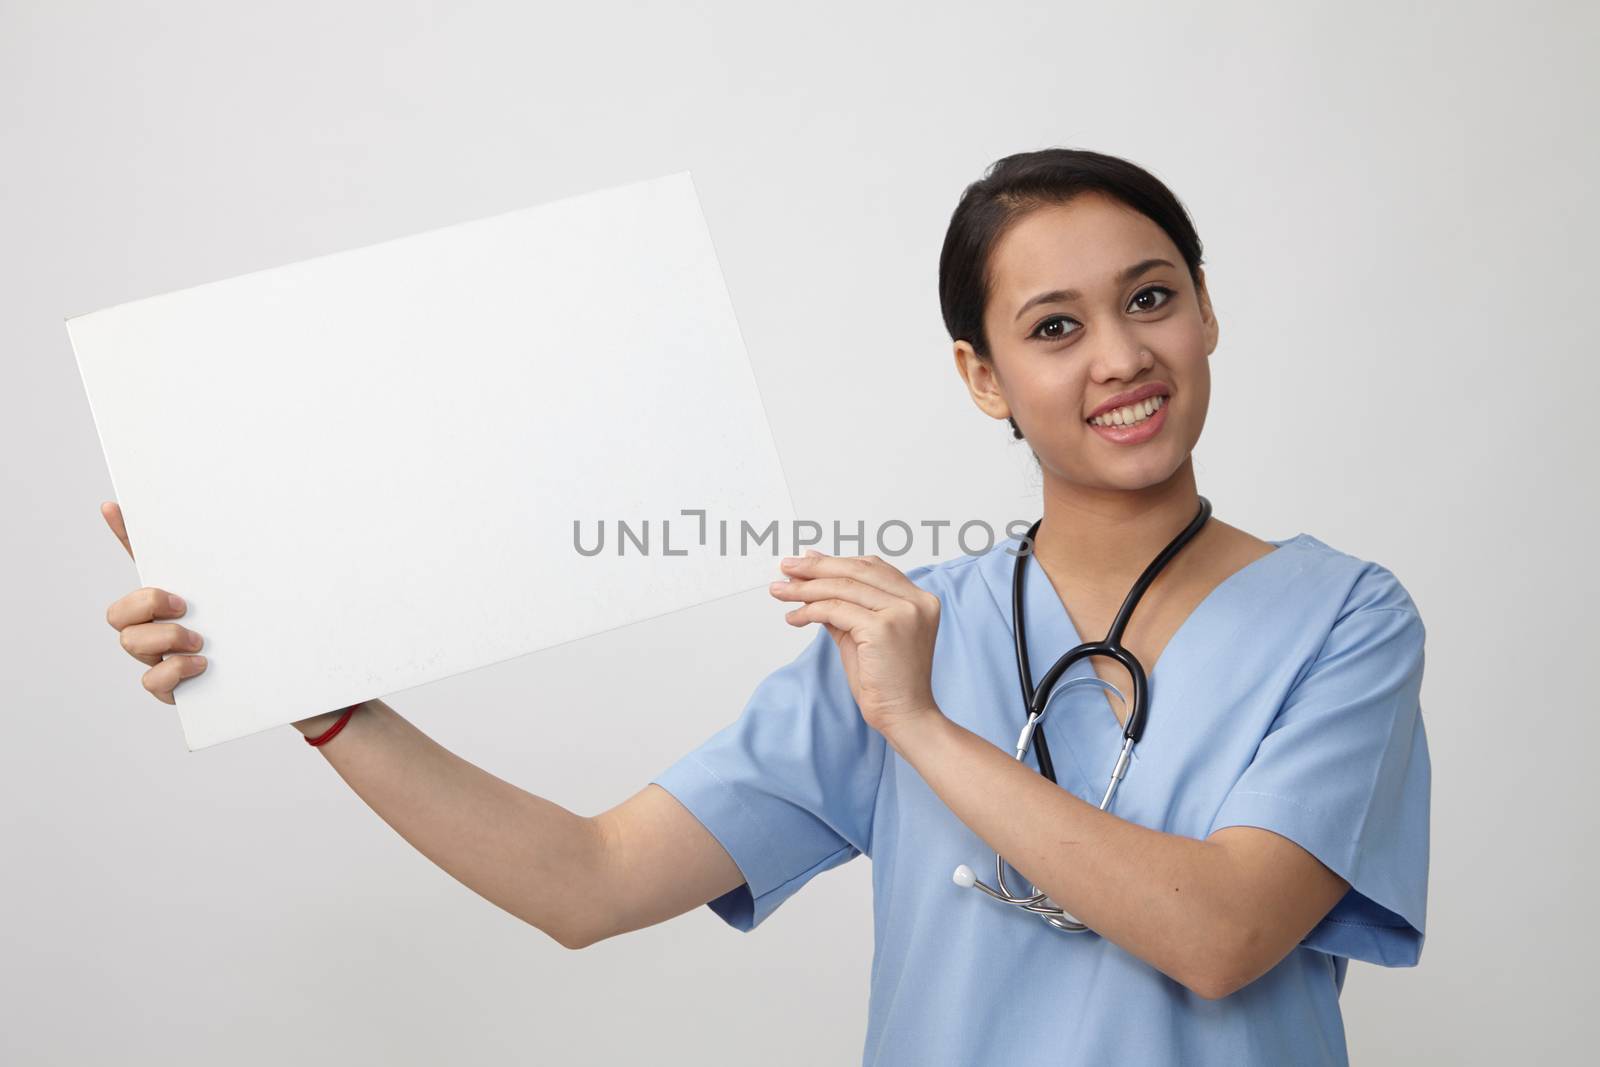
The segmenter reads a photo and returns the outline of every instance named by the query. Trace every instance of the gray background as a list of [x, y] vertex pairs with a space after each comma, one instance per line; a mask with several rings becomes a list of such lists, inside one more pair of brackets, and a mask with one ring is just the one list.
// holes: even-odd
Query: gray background
[[[868, 861], [822, 875], [753, 935], [738, 936], [705, 911], [574, 954], [473, 895], [391, 833], [290, 728], [189, 755], [172, 709], [150, 698], [102, 614], [137, 576], [96, 511], [112, 490], [61, 319], [107, 305], [685, 168], [693, 170], [799, 509], [815, 519], [1035, 518], [1039, 488], [1025, 449], [970, 406], [952, 366], [933, 290], [939, 240], [960, 189], [998, 155], [1061, 143], [1130, 157], [1168, 181], [1196, 217], [1222, 331], [1196, 475], [1223, 520], [1274, 540], [1304, 532], [1393, 569], [1418, 601], [1430, 633], [1424, 703], [1435, 769], [1430, 931], [1418, 970], [1352, 965], [1342, 1003], [1358, 1063], [1572, 1061], [1592, 1040], [1594, 699], [1581, 684], [1593, 646], [1594, 437], [1595, 143], [1595, 9], [1574, 4], [837, 4], [9, 3], [0, 6], [0, 345], [7, 593], [2, 635], [7, 737], [0, 747], [0, 1059], [10, 1063], [618, 1062], [645, 1053], [669, 1063], [850, 1063], [860, 1058], [872, 942]], [[402, 693], [390, 702], [447, 746], [505, 778], [584, 814], [608, 808], [737, 714], [757, 682], [810, 639], [781, 622], [784, 606], [754, 592]], [[628, 725], [614, 742], [592, 732], [603, 714]], [[595, 678], [624, 683], [623, 707], [601, 696]], [[626, 432], [594, 412], [594, 434]]]

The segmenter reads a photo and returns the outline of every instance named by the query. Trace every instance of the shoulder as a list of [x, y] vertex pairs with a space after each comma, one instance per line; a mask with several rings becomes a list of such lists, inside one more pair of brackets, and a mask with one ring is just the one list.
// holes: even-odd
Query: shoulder
[[895, 560], [888, 561], [903, 570], [910, 582], [938, 596], [949, 614], [965, 617], [971, 615], [986, 616], [996, 610], [1008, 615], [1015, 570], [1019, 558], [1025, 555], [1020, 537], [1009, 537], [997, 540], [981, 551], [963, 551], [945, 559], [906, 566]]
[[979, 561], [994, 552], [1002, 551], [998, 544], [988, 552], [976, 555], [963, 553], [947, 559], [902, 567], [903, 571], [912, 582], [926, 588], [969, 580], [977, 576]]
[[1010, 571], [1021, 551], [1021, 539], [1016, 537], [1007, 537], [996, 541], [981, 552], [963, 551], [944, 559], [917, 564], [906, 564], [894, 559], [887, 561], [901, 569], [913, 583], [935, 592], [957, 589], [964, 585], [982, 581], [986, 572]]
[[1334, 547], [1310, 534], [1301, 533], [1284, 544], [1302, 554], [1295, 572], [1308, 588], [1318, 590], [1328, 631], [1322, 655], [1335, 654], [1346, 642], [1361, 643], [1373, 639], [1394, 641], [1398, 646], [1414, 646], [1419, 653], [1426, 640], [1426, 629], [1419, 606], [1397, 573], [1385, 564]]
[[1309, 534], [1303, 533], [1292, 539], [1313, 559], [1320, 563], [1347, 587], [1345, 606], [1347, 610], [1395, 610], [1420, 615], [1416, 602], [1396, 572], [1382, 563], [1340, 550]]

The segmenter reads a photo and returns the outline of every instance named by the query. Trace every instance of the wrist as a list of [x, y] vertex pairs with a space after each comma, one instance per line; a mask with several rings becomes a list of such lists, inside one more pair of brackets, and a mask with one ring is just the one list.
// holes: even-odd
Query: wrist
[[[291, 724], [294, 728], [308, 738], [313, 738], [321, 735], [333, 726], [340, 719], [347, 707], [296, 721]], [[349, 707], [355, 707], [359, 709], [361, 704], [367, 702], [359, 702]]]
[[900, 717], [884, 734], [886, 740], [905, 760], [912, 761], [914, 753], [922, 749], [950, 724], [948, 719], [936, 704], [929, 704], [923, 710]]

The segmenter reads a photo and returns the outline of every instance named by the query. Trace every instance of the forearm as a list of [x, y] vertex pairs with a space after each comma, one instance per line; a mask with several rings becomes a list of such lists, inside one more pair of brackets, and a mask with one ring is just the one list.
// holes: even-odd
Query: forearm
[[[583, 945], [604, 917], [596, 912], [605, 906], [591, 890], [597, 882], [603, 851], [595, 822], [518, 788], [446, 750], [380, 700], [370, 700], [353, 715], [339, 734], [318, 749], [350, 787], [391, 827], [420, 852], [473, 891], [569, 947]], [[305, 736], [316, 736], [339, 718], [335, 713], [294, 723]]]
[[895, 750], [912, 765], [955, 815], [1049, 897], [1097, 933], [1199, 993], [1210, 994], [1231, 980], [1238, 948], [1251, 937], [1225, 850], [1212, 843], [1145, 828], [1103, 811], [1054, 784], [981, 737], [938, 714], [925, 716], [888, 738]]

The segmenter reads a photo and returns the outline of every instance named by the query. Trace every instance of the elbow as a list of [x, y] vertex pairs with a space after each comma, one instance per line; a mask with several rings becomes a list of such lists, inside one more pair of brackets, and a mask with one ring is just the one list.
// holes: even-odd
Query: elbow
[[541, 928], [553, 940], [564, 948], [574, 950], [586, 948], [624, 932], [607, 913], [586, 908], [565, 916], [565, 921], [557, 922]]
[[587, 948], [620, 932], [615, 926], [604, 926], [601, 915], [589, 908], [572, 908], [549, 912], [535, 916], [521, 912], [518, 916], [562, 948], [573, 950]]
[[1232, 994], [1244, 986], [1247, 982], [1236, 980], [1220, 970], [1196, 975], [1184, 983], [1189, 990], [1204, 1000], [1213, 1001], [1220, 1000]]
[[603, 935], [581, 930], [549, 929], [543, 931], [550, 939], [565, 949], [576, 950], [586, 948], [605, 939]]
[[552, 936], [553, 940], [562, 947], [569, 950], [577, 950], [586, 948], [596, 942], [592, 939], [564, 937], [558, 937]]
[[[534, 924], [561, 947], [571, 950], [583, 949], [622, 932], [616, 924], [611, 905], [591, 892], [569, 889], [565, 895], [546, 900], [543, 921]], [[596, 818], [581, 820], [588, 835], [584, 838], [587, 846], [574, 861], [579, 873], [571, 880], [571, 887], [610, 883], [603, 873], [604, 858], [607, 848], [604, 825]]]
[[1187, 989], [1204, 1000], [1214, 1001], [1223, 999], [1247, 985], [1253, 979], [1247, 976], [1237, 957], [1219, 952], [1208, 955], [1191, 968], [1180, 980]]
[[1274, 953], [1268, 945], [1265, 931], [1248, 926], [1219, 937], [1208, 944], [1200, 956], [1187, 970], [1182, 982], [1191, 992], [1208, 1001], [1220, 1000], [1242, 989], [1268, 970], [1287, 953], [1288, 949]]

